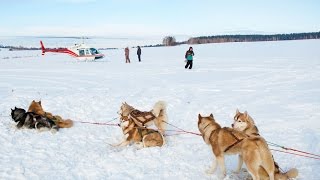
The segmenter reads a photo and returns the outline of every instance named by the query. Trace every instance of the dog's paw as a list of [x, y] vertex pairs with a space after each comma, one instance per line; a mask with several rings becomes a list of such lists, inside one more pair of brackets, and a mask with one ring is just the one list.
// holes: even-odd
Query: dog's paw
[[247, 172], [248, 171], [244, 168], [240, 168], [242, 169], [233, 170], [232, 173], [238, 174], [243, 172]]
[[213, 174], [214, 172], [214, 170], [210, 168], [211, 169], [208, 169], [204, 172], [207, 174]]
[[53, 128], [49, 131], [53, 134], [54, 134], [58, 132], [58, 130], [57, 129], [53, 129]]
[[142, 149], [143, 147], [144, 149], [144, 144], [142, 142], [139, 142], [135, 143], [135, 144], [138, 150]]
[[239, 174], [241, 170], [242, 169], [238, 169], [236, 170], [232, 170], [232, 173]]
[[39, 127], [41, 128], [37, 128], [38, 132], [43, 132], [51, 130], [50, 129], [46, 127]]
[[113, 147], [117, 147], [121, 144], [108, 144], [111, 145]]

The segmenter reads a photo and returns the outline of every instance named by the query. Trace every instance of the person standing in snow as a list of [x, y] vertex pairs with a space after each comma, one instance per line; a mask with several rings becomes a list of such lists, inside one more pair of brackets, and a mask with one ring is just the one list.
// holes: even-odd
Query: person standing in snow
[[140, 63], [141, 61], [141, 49], [139, 45], [137, 48], [137, 53], [139, 61]]
[[185, 64], [185, 68], [186, 70], [189, 66], [189, 69], [192, 69], [193, 63], [193, 58], [194, 54], [193, 49], [191, 46], [187, 52], [186, 51], [185, 57], [187, 61], [186, 66]]
[[126, 63], [130, 63], [129, 54], [129, 49], [127, 46], [125, 49], [125, 55]]

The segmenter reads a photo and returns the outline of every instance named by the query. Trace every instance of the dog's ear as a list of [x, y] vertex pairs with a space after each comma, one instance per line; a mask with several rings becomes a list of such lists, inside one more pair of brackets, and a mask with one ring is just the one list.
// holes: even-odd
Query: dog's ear
[[246, 110], [244, 113], [245, 118], [248, 118], [248, 114]]
[[202, 117], [200, 113], [198, 115], [198, 119], [201, 119]]
[[214, 118], [212, 112], [210, 115], [211, 118]]
[[41, 99], [39, 102], [40, 106], [41, 104]]
[[239, 109], [237, 107], [236, 112], [237, 115], [239, 113]]

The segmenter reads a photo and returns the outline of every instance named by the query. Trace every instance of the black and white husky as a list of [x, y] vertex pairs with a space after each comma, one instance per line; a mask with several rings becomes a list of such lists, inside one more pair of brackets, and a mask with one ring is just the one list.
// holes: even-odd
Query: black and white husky
[[46, 130], [52, 130], [52, 132], [54, 132], [58, 131], [59, 128], [58, 127], [52, 120], [46, 117], [35, 114], [31, 112], [27, 112], [24, 109], [15, 107], [15, 109], [11, 109], [11, 116], [13, 120], [14, 121], [19, 124], [16, 125], [18, 129], [22, 128], [23, 127], [30, 129], [37, 129], [41, 131]]

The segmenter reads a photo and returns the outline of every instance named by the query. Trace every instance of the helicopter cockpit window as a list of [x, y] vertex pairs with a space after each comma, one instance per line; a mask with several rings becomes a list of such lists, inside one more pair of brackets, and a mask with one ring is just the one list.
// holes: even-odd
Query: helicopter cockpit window
[[85, 49], [86, 55], [90, 55], [90, 53], [88, 49]]
[[86, 55], [85, 54], [84, 49], [80, 49], [79, 51], [79, 55], [82, 56]]
[[92, 55], [99, 54], [98, 50], [94, 48], [90, 48], [91, 53]]

